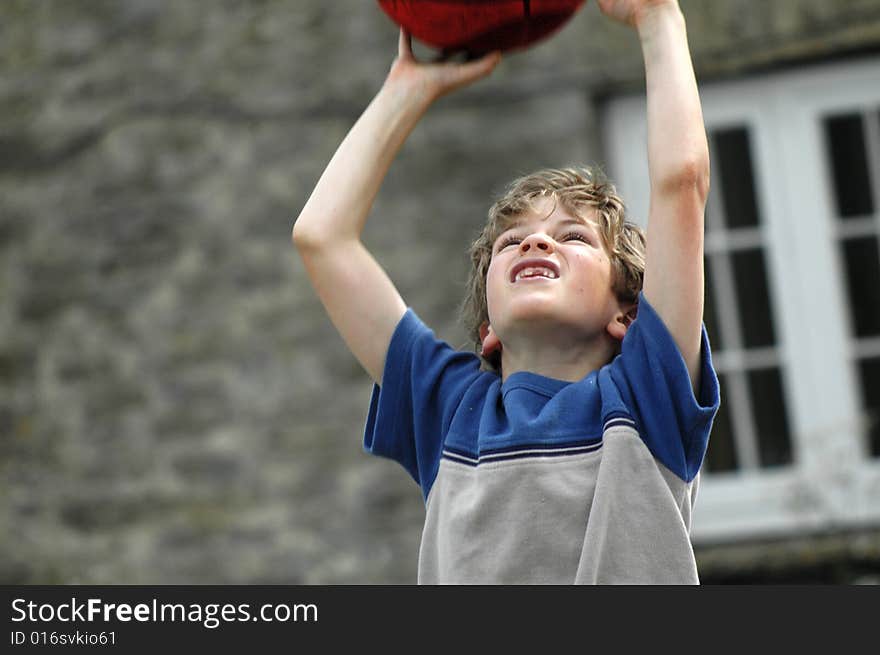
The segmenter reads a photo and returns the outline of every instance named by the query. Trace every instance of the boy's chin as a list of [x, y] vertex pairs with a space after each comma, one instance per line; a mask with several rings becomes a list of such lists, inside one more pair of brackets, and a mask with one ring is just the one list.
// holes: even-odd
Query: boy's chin
[[518, 332], [546, 332], [547, 330], [572, 331], [580, 332], [588, 329], [591, 322], [589, 315], [575, 315], [569, 307], [567, 312], [564, 308], [532, 306], [532, 307], [511, 308], [505, 322], [508, 327]]
[[508, 306], [507, 316], [513, 321], [526, 321], [557, 322], [567, 324], [585, 322], [589, 321], [589, 313], [582, 309], [578, 311], [555, 298], [532, 298], [525, 299], [521, 302], [515, 302]]

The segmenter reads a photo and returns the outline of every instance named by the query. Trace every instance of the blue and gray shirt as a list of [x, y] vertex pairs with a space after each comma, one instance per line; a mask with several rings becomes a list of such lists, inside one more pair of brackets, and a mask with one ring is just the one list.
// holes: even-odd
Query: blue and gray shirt
[[526, 372], [512, 373], [503, 384], [498, 374], [482, 371], [476, 354], [458, 351], [437, 339], [410, 308], [395, 329], [386, 359], [382, 387], [374, 386], [365, 433], [366, 450], [399, 461], [421, 487], [427, 508], [419, 558], [419, 584], [467, 583], [472, 584], [596, 583], [667, 584], [699, 583], [689, 535], [692, 509], [712, 421], [719, 405], [719, 391], [705, 328], [702, 337], [700, 389], [694, 396], [685, 363], [662, 320], [642, 295], [636, 320], [630, 325], [619, 354], [611, 363], [573, 383]]

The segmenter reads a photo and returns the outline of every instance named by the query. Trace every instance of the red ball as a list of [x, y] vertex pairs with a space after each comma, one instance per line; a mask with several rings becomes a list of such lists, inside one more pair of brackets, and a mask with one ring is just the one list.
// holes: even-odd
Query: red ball
[[473, 56], [496, 50], [508, 50], [525, 48], [555, 32], [580, 8], [585, 0], [378, 0], [381, 7], [397, 24], [402, 26], [414, 37], [429, 45], [447, 52], [465, 51]]

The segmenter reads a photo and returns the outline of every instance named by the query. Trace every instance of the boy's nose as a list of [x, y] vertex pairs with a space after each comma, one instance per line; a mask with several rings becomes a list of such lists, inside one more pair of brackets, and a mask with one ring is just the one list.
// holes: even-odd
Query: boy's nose
[[553, 247], [552, 240], [544, 234], [539, 233], [535, 233], [523, 239], [523, 240], [520, 244], [520, 252], [525, 253], [531, 251], [539, 251], [543, 253], [553, 253]]

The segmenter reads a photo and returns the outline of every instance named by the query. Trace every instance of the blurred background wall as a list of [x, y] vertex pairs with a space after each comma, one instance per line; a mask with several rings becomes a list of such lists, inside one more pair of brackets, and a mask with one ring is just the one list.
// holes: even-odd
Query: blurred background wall
[[[372, 0], [76, 1], [7, 0], [0, 5], [0, 580], [4, 583], [414, 583], [423, 509], [419, 490], [398, 465], [364, 455], [360, 444], [371, 384], [326, 319], [289, 241], [292, 224], [338, 143], [381, 85], [396, 50], [396, 29]], [[608, 104], [642, 92], [642, 57], [634, 34], [603, 19], [591, 2], [557, 36], [524, 53], [510, 54], [490, 80], [437, 102], [401, 152], [377, 200], [364, 238], [407, 300], [443, 339], [468, 347], [456, 314], [466, 276], [466, 247], [480, 227], [492, 198], [511, 178], [539, 167], [604, 162], [614, 146], [606, 119]], [[682, 1], [701, 85], [833, 62], [858, 61], [880, 52], [880, 0]], [[741, 532], [696, 543], [704, 582], [847, 582], [876, 580], [880, 567], [877, 524], [865, 519], [840, 529], [815, 521], [809, 529]], [[737, 465], [725, 469], [726, 493], [736, 495]]]

